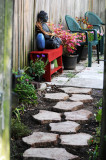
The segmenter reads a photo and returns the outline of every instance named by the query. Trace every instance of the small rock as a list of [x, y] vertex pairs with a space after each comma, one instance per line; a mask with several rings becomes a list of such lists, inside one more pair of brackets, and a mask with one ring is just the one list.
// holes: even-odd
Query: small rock
[[46, 89], [47, 85], [45, 83], [41, 83], [40, 86], [39, 90], [42, 91], [44, 91]]

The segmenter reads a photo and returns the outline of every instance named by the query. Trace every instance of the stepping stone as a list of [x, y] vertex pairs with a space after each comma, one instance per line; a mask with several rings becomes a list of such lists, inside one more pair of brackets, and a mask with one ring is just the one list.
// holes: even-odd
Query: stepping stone
[[65, 100], [69, 99], [69, 95], [65, 93], [48, 93], [46, 94], [45, 95], [45, 99], [54, 101], [58, 101]]
[[50, 144], [57, 144], [57, 142], [59, 135], [57, 134], [50, 133], [38, 132], [34, 132], [32, 135], [22, 138], [23, 142], [24, 142], [34, 147], [42, 146], [43, 145], [44, 146]]
[[65, 117], [66, 120], [79, 121], [80, 122], [88, 120], [92, 115], [92, 112], [91, 112], [87, 110], [82, 110], [84, 109], [76, 111], [70, 112], [66, 112], [64, 113]]
[[63, 148], [31, 148], [27, 150], [26, 150], [23, 155], [23, 156], [25, 159], [26, 160], [26, 158], [30, 160], [30, 158], [41, 158], [43, 160], [43, 159], [54, 160], [77, 160], [79, 159], [78, 156], [72, 155], [74, 154], [69, 153]]
[[92, 89], [84, 88], [80, 88], [70, 87], [67, 87], [63, 88], [58, 88], [68, 94], [75, 94], [79, 93], [84, 94], [91, 94], [92, 93]]
[[61, 142], [61, 144], [66, 145], [72, 146], [75, 147], [81, 147], [88, 146], [88, 141], [93, 137], [91, 135], [84, 133], [79, 133], [77, 134], [66, 135], [62, 135], [60, 136]]
[[59, 113], [48, 111], [44, 110], [40, 110], [38, 114], [34, 115], [33, 116], [34, 119], [38, 121], [42, 124], [53, 122], [61, 121], [61, 114]]
[[66, 122], [52, 123], [49, 124], [50, 128], [51, 126], [51, 131], [61, 132], [66, 133], [71, 133], [69, 132], [74, 133], [76, 133], [80, 128], [80, 124], [77, 123], [72, 121], [66, 121]]
[[72, 95], [69, 99], [73, 101], [77, 101], [86, 102], [92, 102], [93, 98], [89, 95], [79, 94], [72, 94]]
[[61, 101], [59, 102], [54, 106], [53, 107], [54, 110], [59, 111], [74, 111], [80, 109], [84, 108], [83, 107], [83, 103], [81, 102], [69, 102]]

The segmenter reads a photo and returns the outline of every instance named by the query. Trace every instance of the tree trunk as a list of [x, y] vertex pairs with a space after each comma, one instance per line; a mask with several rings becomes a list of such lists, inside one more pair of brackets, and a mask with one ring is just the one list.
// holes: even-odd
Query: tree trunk
[[12, 44], [12, 22], [13, 4], [13, 0], [0, 0], [0, 160], [10, 160], [10, 111], [11, 93], [11, 62]]
[[[101, 134], [101, 153], [100, 157], [101, 155], [101, 160], [106, 160], [106, 26], [105, 29], [105, 51], [104, 60], [105, 58], [104, 65], [104, 80], [103, 95], [103, 104], [102, 115], [102, 119]], [[106, 7], [105, 9], [105, 18], [106, 16]]]

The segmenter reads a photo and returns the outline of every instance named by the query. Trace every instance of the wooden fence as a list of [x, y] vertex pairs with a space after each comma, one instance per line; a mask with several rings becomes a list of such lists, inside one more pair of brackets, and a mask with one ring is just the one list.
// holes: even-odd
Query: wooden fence
[[84, 16], [84, 13], [89, 10], [92, 11], [94, 11], [97, 15], [101, 17], [104, 22], [105, 18], [105, 0], [59, 0], [14, 0], [14, 17], [13, 24], [14, 28], [13, 33], [13, 69], [16, 70], [21, 67], [22, 69], [26, 64], [27, 66], [28, 59], [28, 55], [29, 51], [33, 50], [36, 48], [35, 41], [35, 26], [37, 15], [39, 11], [44, 10], [48, 13], [49, 19], [48, 21], [52, 22], [55, 24], [57, 24], [61, 22], [64, 26], [66, 28], [65, 20], [65, 16], [66, 14], [70, 15], [75, 18], [76, 16], [81, 17], [79, 16]]

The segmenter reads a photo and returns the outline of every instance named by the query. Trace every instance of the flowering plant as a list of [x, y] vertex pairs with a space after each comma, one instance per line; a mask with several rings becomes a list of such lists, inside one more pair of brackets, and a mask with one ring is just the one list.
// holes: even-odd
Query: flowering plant
[[37, 58], [34, 63], [31, 59], [30, 64], [30, 65], [28, 69], [29, 74], [32, 76], [38, 76], [38, 77], [42, 76], [45, 72], [45, 66], [47, 65], [48, 61], [48, 59], [45, 63], [42, 59], [46, 57], [45, 56], [43, 53], [40, 58], [40, 55], [37, 55]]
[[[88, 17], [85, 18], [81, 17], [80, 18], [76, 17], [77, 22], [79, 23], [82, 29], [93, 29], [93, 25], [89, 24], [88, 21]], [[88, 31], [88, 39], [89, 41], [93, 41], [94, 39], [94, 32], [92, 31]], [[97, 32], [97, 39], [100, 40], [103, 35], [103, 34], [98, 31]]]
[[83, 34], [79, 33], [81, 34], [74, 33], [74, 34], [69, 33], [69, 30], [65, 30], [61, 29], [64, 27], [62, 25], [58, 25], [58, 28], [56, 28], [54, 24], [48, 24], [48, 25], [50, 28], [55, 34], [57, 36], [62, 40], [63, 50], [63, 54], [67, 55], [71, 55], [74, 54], [77, 49], [77, 46], [80, 46], [80, 42], [82, 42], [81, 37], [83, 37]]
[[82, 29], [86, 29], [84, 28], [89, 29], [93, 29], [93, 25], [89, 24], [88, 21], [88, 17], [84, 18], [85, 17], [79, 17], [81, 18], [76, 17], [77, 22], [78, 22]]

